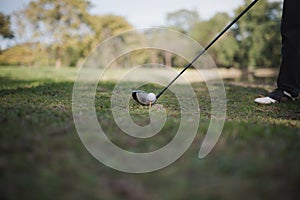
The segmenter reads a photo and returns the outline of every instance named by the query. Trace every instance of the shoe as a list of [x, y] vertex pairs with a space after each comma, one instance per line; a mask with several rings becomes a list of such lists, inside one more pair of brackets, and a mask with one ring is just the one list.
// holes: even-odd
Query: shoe
[[253, 101], [260, 104], [269, 104], [283, 102], [290, 100], [296, 100], [298, 98], [299, 94], [292, 94], [282, 89], [277, 88], [277, 89], [272, 92], [267, 96], [265, 97], [257, 98]]

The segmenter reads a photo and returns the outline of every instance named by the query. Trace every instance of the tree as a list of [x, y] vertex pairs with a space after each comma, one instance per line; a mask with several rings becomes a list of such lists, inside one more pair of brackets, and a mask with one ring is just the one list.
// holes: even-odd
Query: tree
[[[231, 19], [227, 13], [217, 13], [210, 19], [205, 21], [201, 21], [196, 24], [190, 33], [192, 37], [202, 45], [205, 46], [210, 43], [213, 38], [228, 24]], [[238, 49], [237, 42], [234, 37], [232, 33], [229, 31], [219, 39], [209, 51], [210, 56], [211, 55], [213, 59], [216, 63], [218, 65], [229, 67], [233, 65], [234, 55]]]
[[35, 40], [44, 41], [53, 44], [54, 49], [54, 53], [56, 60], [56, 67], [59, 68], [62, 63], [62, 54], [68, 44], [69, 43], [75, 40], [80, 41], [86, 34], [90, 32], [90, 29], [87, 24], [88, 16], [89, 18], [88, 10], [90, 6], [90, 2], [85, 0], [59, 0], [55, 1], [51, 0], [40, 0], [36, 1], [32, 1], [24, 11], [20, 11], [21, 16], [25, 16], [27, 20], [31, 23], [34, 33]]
[[[97, 15], [93, 15], [89, 16], [88, 24], [91, 28], [93, 32], [93, 33], [89, 39], [88, 43], [89, 47], [88, 49], [92, 49], [102, 41], [110, 37], [115, 36], [122, 33], [123, 32], [132, 29], [133, 27], [126, 19], [120, 16], [110, 15], [105, 15], [101, 16]], [[86, 51], [85, 54], [87, 53]]]
[[0, 13], [0, 36], [4, 37], [5, 38], [13, 38], [14, 36], [14, 35], [10, 27], [10, 16], [7, 16], [2, 13]]
[[122, 17], [110, 15], [100, 16], [94, 15], [90, 15], [88, 11], [91, 5], [89, 1], [85, 0], [60, 0], [56, 1], [50, 0], [38, 0], [32, 2], [23, 10], [18, 12], [15, 16], [18, 28], [17, 33], [23, 39], [22, 43], [34, 43], [38, 42], [44, 45], [44, 51], [48, 51], [47, 52], [52, 64], [54, 57], [56, 67], [60, 67], [62, 63], [66, 65], [77, 66], [82, 62], [82, 58], [87, 56], [93, 48], [106, 38], [115, 35], [132, 28], [132, 26]]
[[[2, 13], [0, 13], [0, 41], [6, 38], [6, 39], [10, 39], [14, 37], [14, 34], [10, 27], [10, 16], [5, 15]], [[0, 48], [0, 54], [2, 53], [1, 46]]]
[[184, 33], [188, 33], [199, 20], [199, 18], [200, 18], [198, 13], [196, 10], [192, 10], [183, 9], [170, 13], [167, 14], [167, 25], [170, 27], [177, 29], [182, 32]]
[[46, 65], [47, 63], [47, 57], [43, 54], [46, 52], [43, 52], [39, 43], [23, 43], [25, 44], [16, 45], [10, 48], [3, 51], [0, 55], [0, 64], [3, 65], [17, 65], [28, 66], [32, 66], [36, 64], [41, 65]]
[[[131, 41], [127, 34], [127, 38], [120, 33], [122, 33], [129, 30], [133, 28], [133, 27], [124, 17], [112, 15], [92, 15], [88, 17], [90, 18], [88, 23], [91, 28], [93, 32], [93, 33], [89, 39], [87, 44], [88, 46], [87, 50], [91, 51], [90, 50], [95, 48], [101, 42], [111, 37], [116, 36], [118, 36], [117, 37], [110, 41], [110, 45], [107, 48], [105, 53], [110, 55], [108, 56], [112, 56], [117, 55], [120, 49], [121, 51], [122, 45], [126, 44], [130, 45]], [[111, 65], [118, 66], [119, 66], [119, 63], [115, 62]], [[90, 53], [85, 50], [83, 54], [86, 55]]]
[[[281, 42], [280, 31], [281, 9], [281, 4], [278, 2], [268, 2], [265, 0], [261, 0], [259, 6], [255, 7], [255, 9], [245, 15], [242, 20], [239, 21], [233, 31], [235, 37], [238, 42], [238, 50], [235, 55], [235, 62], [240, 64], [240, 66], [244, 68], [253, 67], [274, 67], [279, 66], [281, 58]], [[244, 6], [251, 2], [250, 0], [244, 0], [245, 5], [237, 8], [235, 12], [238, 13], [244, 8]]]
[[[281, 42], [280, 31], [281, 9], [281, 3], [277, 2], [269, 2], [265, 0], [261, 0], [259, 5], [245, 15], [223, 36], [220, 39], [209, 51], [210, 54], [218, 65], [227, 67], [236, 66], [245, 69], [260, 67], [274, 67], [279, 66], [281, 58]], [[220, 32], [232, 19], [225, 13], [218, 13], [209, 20], [198, 22], [190, 32], [191, 36], [201, 44], [204, 45], [208, 44], [216, 34]], [[244, 5], [238, 7], [235, 11], [236, 14], [240, 13], [252, 0], [244, 0]]]

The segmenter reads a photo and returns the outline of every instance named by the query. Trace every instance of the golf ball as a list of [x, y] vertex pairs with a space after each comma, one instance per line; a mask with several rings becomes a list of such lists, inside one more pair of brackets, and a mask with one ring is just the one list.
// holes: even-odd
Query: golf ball
[[153, 102], [156, 100], [156, 95], [153, 93], [149, 93], [147, 96], [148, 101]]

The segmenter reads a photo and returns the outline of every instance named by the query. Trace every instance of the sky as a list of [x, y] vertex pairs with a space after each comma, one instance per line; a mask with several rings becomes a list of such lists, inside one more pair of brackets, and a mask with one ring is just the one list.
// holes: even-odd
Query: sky
[[[173, 12], [182, 9], [197, 10], [199, 14], [201, 19], [208, 19], [218, 12], [226, 12], [232, 15], [234, 9], [243, 4], [243, 0], [91, 0], [94, 7], [89, 11], [93, 14], [97, 14], [101, 15], [108, 14], [112, 14], [122, 16], [126, 18], [131, 24], [137, 28], [157, 26], [162, 26], [166, 24], [166, 17], [167, 13]], [[11, 13], [25, 7], [31, 0], [0, 0], [0, 12], [7, 14]]]

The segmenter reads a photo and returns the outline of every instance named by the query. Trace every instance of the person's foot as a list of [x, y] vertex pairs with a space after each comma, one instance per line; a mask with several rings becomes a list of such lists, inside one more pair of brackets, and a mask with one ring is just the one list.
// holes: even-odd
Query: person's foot
[[265, 97], [257, 98], [253, 101], [260, 104], [269, 104], [283, 102], [290, 100], [296, 100], [298, 98], [299, 94], [292, 94], [282, 89], [277, 88], [277, 89], [272, 92], [267, 96]]

